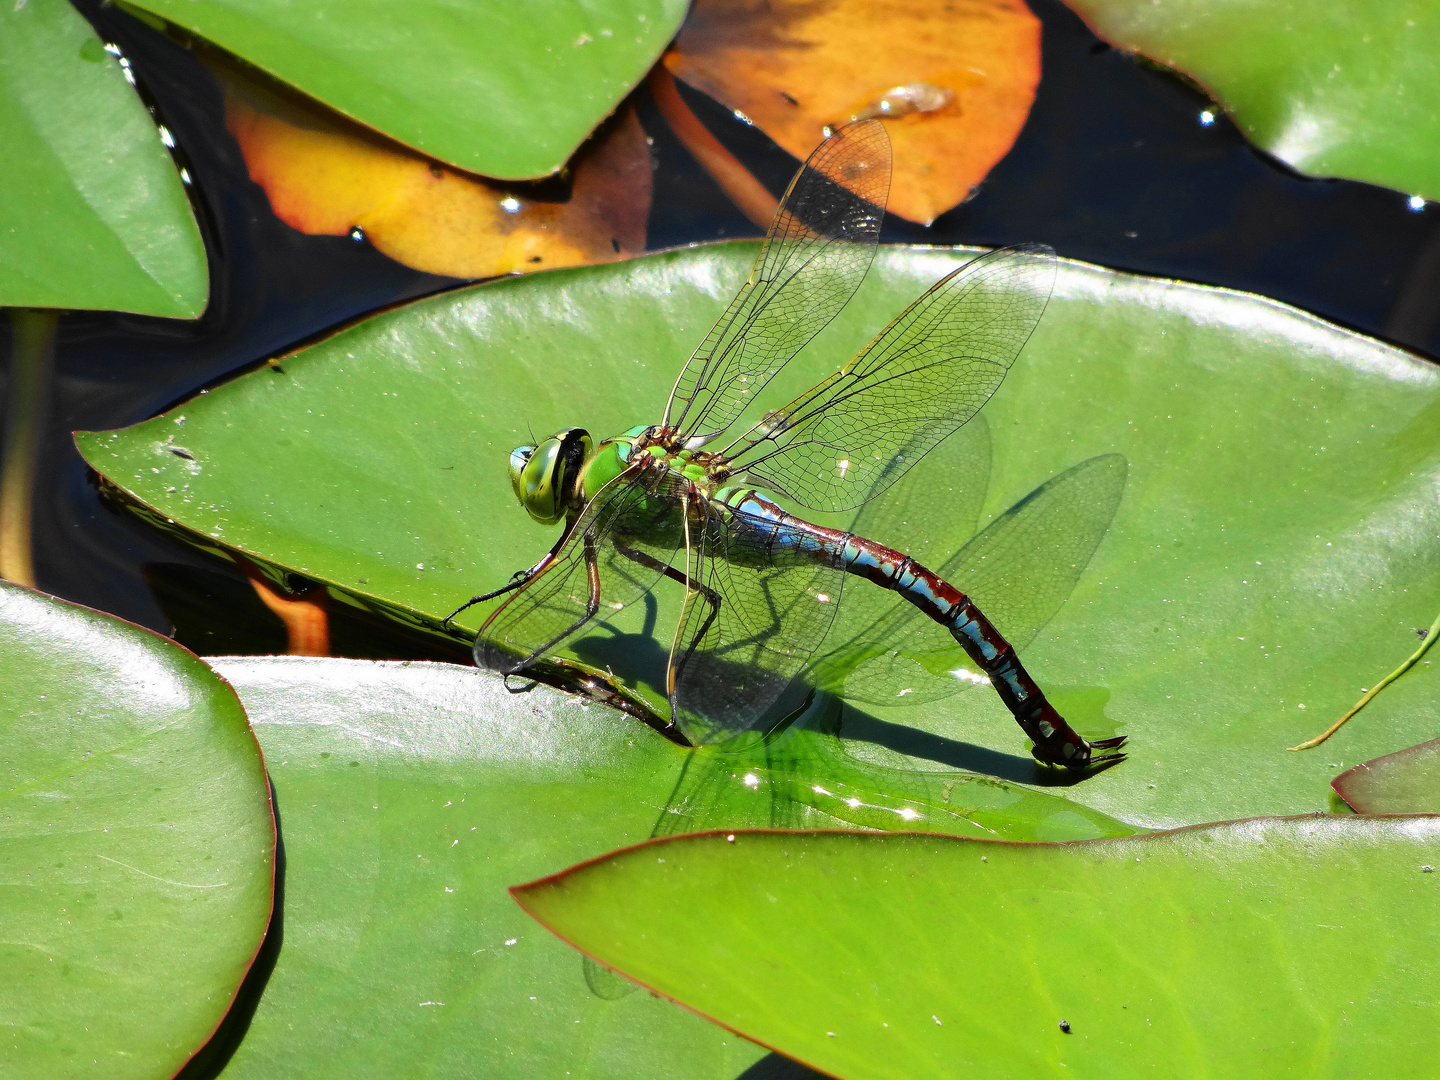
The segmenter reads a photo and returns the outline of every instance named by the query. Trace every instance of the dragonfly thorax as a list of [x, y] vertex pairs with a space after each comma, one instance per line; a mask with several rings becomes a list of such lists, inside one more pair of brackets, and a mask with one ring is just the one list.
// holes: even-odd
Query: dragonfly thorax
[[647, 453], [690, 480], [707, 495], [711, 494], [732, 477], [732, 470], [728, 461], [723, 455], [700, 449], [714, 437], [689, 437], [672, 428], [656, 426], [644, 430], [634, 442], [634, 451]]
[[724, 456], [704, 451], [672, 429], [641, 425], [593, 446], [584, 429], [567, 429], [534, 447], [522, 446], [511, 452], [510, 473], [517, 498], [535, 520], [547, 526], [581, 510], [609, 483], [627, 472], [636, 480], [635, 466], [645, 466], [639, 472], [671, 471], [689, 479], [699, 493], [710, 497], [735, 475]]

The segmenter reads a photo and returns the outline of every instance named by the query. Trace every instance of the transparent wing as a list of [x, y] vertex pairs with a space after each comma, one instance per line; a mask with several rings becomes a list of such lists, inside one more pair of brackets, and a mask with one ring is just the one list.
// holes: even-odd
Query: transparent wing
[[[984, 410], [930, 452], [923, 470], [911, 472], [877, 496], [864, 502], [845, 528], [855, 534], [898, 550], [931, 567], [945, 560], [976, 535], [988, 491], [992, 465], [992, 438]], [[923, 618], [916, 610], [893, 592], [856, 581], [847, 589], [845, 603], [831, 632], [842, 642], [866, 631], [885, 616], [897, 610]], [[907, 457], [915, 453], [909, 445], [900, 452]]]
[[[1023, 650], [1067, 601], [1114, 519], [1123, 495], [1128, 468], [1123, 454], [1095, 456], [1052, 478], [1019, 501], [937, 569], [942, 577], [969, 595], [1017, 650]], [[951, 673], [971, 666], [963, 650], [931, 621], [897, 598], [886, 615], [827, 656], [818, 684], [838, 691], [842, 684], [847, 699], [874, 704], [917, 704], [945, 697], [969, 685]]]
[[818, 511], [851, 509], [888, 487], [934, 446], [970, 419], [995, 392], [1042, 316], [1054, 284], [1054, 251], [1041, 244], [995, 250], [974, 260], [939, 281], [886, 328], [844, 368], [783, 409], [771, 414], [741, 440], [741, 448], [728, 454], [735, 469], [744, 471], [755, 483]]
[[642, 482], [627, 471], [601, 490], [574, 524], [553, 562], [514, 594], [486, 620], [480, 630], [477, 660], [482, 666], [510, 674], [518, 671], [537, 658], [549, 653], [596, 618], [615, 614], [650, 590], [683, 544], [683, 499], [686, 483], [674, 474]]
[[692, 530], [691, 578], [704, 586], [690, 594], [672, 652], [672, 707], [675, 720], [693, 743], [714, 743], [780, 719], [795, 704], [784, 696], [795, 675], [803, 669], [833, 623], [845, 576], [837, 559], [816, 552], [806, 553], [788, 542], [783, 529], [738, 510], [711, 504], [698, 538]]
[[882, 124], [872, 120], [843, 127], [818, 147], [797, 174], [786, 193], [750, 277], [681, 372], [667, 405], [664, 423], [691, 437], [720, 433], [734, 421], [770, 378], [843, 309], [863, 279], [874, 256], [890, 180], [892, 151]]

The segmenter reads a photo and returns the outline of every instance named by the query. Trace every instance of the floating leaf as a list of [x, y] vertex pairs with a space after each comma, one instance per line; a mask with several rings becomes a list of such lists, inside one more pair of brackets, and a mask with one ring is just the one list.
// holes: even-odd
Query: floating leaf
[[136, 5], [214, 43], [338, 111], [424, 154], [470, 172], [511, 180], [543, 177], [558, 171], [593, 130], [641, 80], [675, 32], [687, 9], [684, 0], [597, 0], [546, 7], [542, 18], [529, 5], [485, 4], [458, 5], [440, 0], [415, 0], [400, 7], [380, 0], [320, 0], [298, 5], [285, 0], [138, 0]]
[[1293, 167], [1308, 174], [1361, 180], [1440, 201], [1440, 35], [1440, 11], [1435, 5], [1402, 0], [1356, 4], [1338, 0], [1288, 0], [1260, 5], [1218, 0], [1067, 0], [1097, 34], [1119, 47], [1141, 53], [1187, 74], [1206, 86], [1253, 142]]
[[1357, 765], [1332, 780], [1333, 789], [1358, 813], [1369, 814], [1424, 813], [1440, 810], [1440, 738]]
[[1054, 845], [1015, 845], [935, 836], [774, 832], [711, 833], [643, 844], [512, 890], [523, 908], [569, 943], [717, 1023], [837, 1077], [906, 1080], [963, 1076], [1194, 1077], [1279, 1075], [1430, 1077], [1435, 978], [1431, 959], [1440, 945], [1440, 877], [1421, 870], [1440, 861], [1440, 819], [1305, 818], [1239, 821], [1126, 839]]
[[199, 659], [158, 635], [111, 617], [9, 584], [0, 584], [0, 741], [4, 746], [0, 788], [0, 896], [5, 944], [0, 949], [0, 1016], [4, 1016], [4, 1070], [18, 1077], [170, 1077], [205, 1042], [225, 1014], [266, 933], [273, 896], [275, 831], [262, 757], [234, 691]]
[[486, 277], [521, 271], [605, 261], [643, 251], [651, 187], [649, 150], [634, 111], [629, 106], [578, 154], [566, 190], [549, 193], [563, 198], [541, 199], [528, 189], [486, 180], [441, 164], [237, 66], [212, 57], [210, 65], [224, 87], [227, 125], [241, 147], [252, 179], [264, 189], [276, 214], [290, 226], [309, 234], [346, 235], [357, 229], [379, 250], [402, 263], [427, 272], [462, 277]]
[[128, 73], [66, 0], [30, 0], [0, 7], [0, 144], [5, 147], [0, 175], [0, 306], [108, 309], [179, 318], [198, 318], [205, 306], [209, 281], [204, 248], [177, 171], [149, 114], [126, 79]]
[[960, 5], [934, 0], [917, 3], [892, 0], [862, 4], [818, 4], [804, 0], [698, 0], [664, 64], [674, 75], [745, 115], [793, 156], [803, 160], [820, 140], [824, 128], [867, 117], [884, 117], [895, 151], [895, 171], [890, 193], [889, 212], [925, 224], [962, 201], [1010, 148], [1026, 120], [1040, 77], [1040, 24], [1021, 0], [974, 0]]
[[[701, 807], [688, 799], [699, 761], [715, 754], [683, 749], [630, 718], [543, 687], [509, 693], [498, 676], [455, 665], [288, 658], [218, 659], [215, 667], [240, 691], [265, 749], [281, 814], [286, 857], [284, 942], [248, 1033], [225, 1072], [227, 1080], [294, 1074], [314, 1079], [409, 1076], [421, 1052], [430, 1076], [732, 1080], [760, 1055], [756, 1048], [633, 989], [634, 985], [597, 969], [588, 975], [579, 958], [524, 918], [505, 892], [508, 885], [687, 822], [709, 827], [797, 819], [810, 805], [790, 801], [802, 784], [715, 785]], [[812, 783], [839, 776], [863, 794], [883, 790], [898, 802], [948, 783], [946, 806], [989, 805], [989, 821], [1015, 837], [1088, 825], [1092, 836], [1126, 830], [1076, 804], [956, 774], [904, 775], [800, 751], [811, 744], [791, 739], [783, 763], [808, 768]]]
[[[1047, 315], [984, 413], [994, 440], [979, 525], [1074, 466], [1105, 454], [1124, 454], [1129, 470], [1115, 519], [1069, 598], [1022, 655], [1042, 687], [1071, 691], [1063, 709], [1080, 708], [1131, 736], [1131, 760], [1081, 782], [1081, 801], [1109, 815], [1150, 826], [1324, 808], [1336, 767], [1407, 745], [1440, 722], [1440, 704], [1424, 671], [1396, 683], [1317, 754], [1286, 754], [1322, 718], [1339, 715], [1374, 672], [1387, 670], [1440, 591], [1440, 511], [1429, 478], [1440, 465], [1440, 373], [1415, 357], [1266, 299], [1062, 262]], [[730, 243], [500, 281], [418, 301], [348, 328], [286, 359], [125, 431], [79, 436], [87, 460], [153, 521], [214, 549], [239, 549], [258, 564], [328, 584], [332, 602], [385, 610], [438, 636], [440, 619], [476, 593], [499, 586], [555, 542], [515, 501], [504, 465], [510, 448], [577, 423], [601, 437], [658, 419], [677, 370], [749, 270], [756, 246]], [[847, 703], [838, 724], [853, 754], [897, 767], [960, 768], [1022, 783], [1046, 782], [997, 696], [984, 687], [914, 706]], [[778, 378], [768, 399], [781, 404], [828, 373], [967, 252], [887, 247], [858, 296], [815, 344]], [[667, 611], [679, 590], [660, 590], [568, 648], [566, 655], [623, 677], [644, 693], [649, 663], [668, 649]], [[895, 523], [869, 522], [938, 566], [971, 538], [971, 527], [944, 514], [903, 534]], [[909, 474], [940, 498], [955, 481], [923, 463]], [[476, 628], [489, 609], [480, 606], [461, 617]]]

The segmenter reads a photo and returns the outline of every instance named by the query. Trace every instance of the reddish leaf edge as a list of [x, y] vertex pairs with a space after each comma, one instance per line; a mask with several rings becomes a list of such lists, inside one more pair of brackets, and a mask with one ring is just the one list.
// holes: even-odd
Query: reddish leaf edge
[[255, 749], [265, 781], [265, 797], [270, 823], [270, 843], [269, 904], [266, 912], [264, 929], [215, 1023], [180, 1065], [170, 1074], [171, 1080], [181, 1075], [186, 1069], [210, 1044], [224, 1024], [270, 935], [275, 912], [276, 882], [279, 836], [274, 803], [274, 791], [263, 750], [243, 703], [231, 683], [197, 654], [176, 641], [149, 628], [108, 612], [64, 598], [35, 587], [5, 581], [8, 586], [29, 592], [69, 607], [109, 618], [141, 632], [187, 654], [210, 672], [230, 694], [245, 720], [245, 729]]
[[1403, 758], [1416, 753], [1440, 747], [1440, 737], [1404, 749], [1363, 762], [1346, 770], [1332, 779], [1330, 785], [1337, 795], [1358, 814], [1375, 817], [1418, 816], [1430, 816], [1440, 811], [1424, 812], [1403, 815], [1397, 814], [1368, 814], [1346, 794], [1346, 789], [1364, 774], [1393, 760]]
[[741, 1038], [835, 1080], [848, 1080], [840, 1074], [832, 1073], [776, 1045], [762, 1041], [617, 969], [584, 949], [544, 921], [526, 906], [525, 894], [557, 883], [569, 876], [618, 857], [649, 849], [658, 849], [674, 843], [725, 837], [738, 841], [743, 837], [832, 835], [882, 840], [894, 837], [912, 837], [934, 842], [1027, 848], [1049, 848], [1104, 844], [1147, 842], [1184, 833], [1255, 822], [1313, 821], [1320, 818], [1382, 820], [1440, 819], [1440, 812], [1400, 814], [1337, 814], [1314, 811], [1303, 815], [1261, 816], [1202, 823], [1120, 837], [1106, 837], [1065, 841], [1022, 841], [980, 838], [913, 830], [879, 832], [870, 830], [755, 828], [709, 830], [652, 838], [598, 855], [551, 874], [507, 888], [511, 896], [524, 912], [566, 945], [660, 999], [666, 1000]]

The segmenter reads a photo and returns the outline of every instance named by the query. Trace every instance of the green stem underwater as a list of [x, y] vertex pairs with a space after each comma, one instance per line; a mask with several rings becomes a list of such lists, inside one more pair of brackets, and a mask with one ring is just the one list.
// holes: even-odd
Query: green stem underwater
[[3, 462], [0, 466], [0, 577], [32, 587], [35, 583], [31, 533], [37, 452], [40, 436], [48, 410], [54, 339], [59, 314], [58, 310], [12, 308], [9, 315], [14, 339], [5, 422]]
[[1440, 614], [1436, 618], [1426, 633], [1424, 639], [1418, 649], [1398, 667], [1371, 689], [1346, 713], [1329, 728], [1320, 735], [1287, 749], [1297, 751], [1313, 748], [1324, 742], [1384, 689], [1406, 672], [1420, 660], [1435, 641], [1440, 629]]

